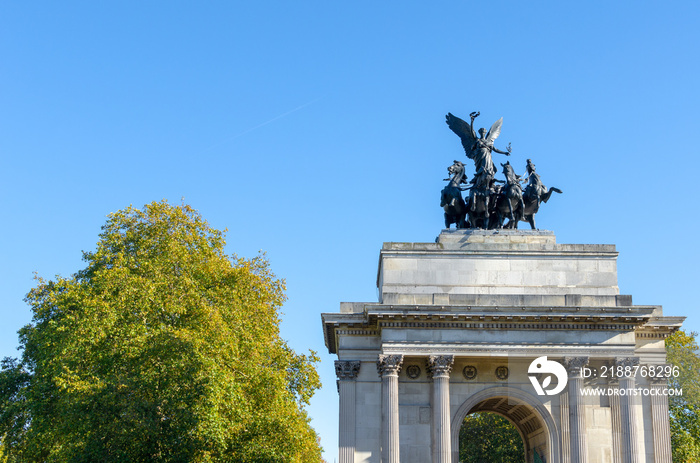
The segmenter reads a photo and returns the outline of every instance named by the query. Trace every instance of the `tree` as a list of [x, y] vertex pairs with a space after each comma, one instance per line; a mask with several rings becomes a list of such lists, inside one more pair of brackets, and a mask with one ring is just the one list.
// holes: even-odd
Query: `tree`
[[679, 330], [666, 339], [667, 357], [668, 363], [679, 368], [679, 376], [669, 378], [669, 388], [682, 389], [682, 396], [669, 396], [669, 408], [673, 461], [677, 463], [688, 463], [700, 461], [700, 357], [698, 353], [698, 346], [695, 338], [697, 333], [689, 333]]
[[141, 210], [130, 207], [109, 215], [94, 252], [83, 253], [87, 267], [69, 278], [41, 279], [25, 298], [34, 313], [32, 322], [20, 330], [21, 359], [5, 359], [0, 374], [0, 440], [10, 461], [85, 462], [92, 461], [115, 462], [320, 462], [320, 445], [303, 407], [321, 383], [313, 365], [319, 360], [313, 350], [307, 355], [296, 354], [279, 336], [279, 310], [285, 298], [283, 282], [275, 278], [263, 256], [250, 259], [226, 257], [224, 234], [210, 227], [190, 206], [171, 206], [165, 201], [148, 204]]
[[505, 418], [497, 414], [488, 412], [480, 412], [468, 415], [463, 422], [459, 436], [459, 462], [464, 463], [480, 463], [484, 462], [505, 463], [525, 463], [523, 440], [514, 425]]
[[0, 444], [0, 463], [6, 463], [7, 461], [7, 457], [5, 456], [4, 447], [1, 441]]

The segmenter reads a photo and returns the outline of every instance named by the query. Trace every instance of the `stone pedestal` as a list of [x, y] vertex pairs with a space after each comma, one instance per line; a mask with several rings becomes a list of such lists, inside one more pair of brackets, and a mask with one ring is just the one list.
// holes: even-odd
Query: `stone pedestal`
[[[661, 397], [644, 396], [630, 401], [628, 397], [584, 396], [581, 390], [609, 386], [601, 377], [584, 379], [580, 368], [598, 369], [624, 358], [644, 366], [665, 364], [664, 338], [680, 327], [683, 317], [665, 317], [660, 306], [632, 305], [632, 296], [620, 294], [617, 284], [617, 253], [613, 245], [557, 244], [553, 232], [522, 230], [477, 231], [471, 230], [444, 230], [434, 243], [385, 243], [381, 251], [377, 279], [380, 300], [376, 303], [341, 303], [340, 312], [322, 314], [325, 340], [330, 353], [365, 363], [377, 362], [379, 376], [363, 370], [353, 379], [339, 377], [341, 409], [341, 462], [390, 463], [457, 462], [460, 427], [466, 415], [476, 412], [493, 412], [509, 418], [523, 437], [523, 449], [529, 463], [538, 456], [549, 463], [587, 463], [669, 461], [667, 402]], [[569, 367], [569, 376], [555, 379], [529, 373], [534, 359], [543, 357]], [[559, 395], [538, 394], [533, 385], [534, 377], [549, 391], [562, 379], [569, 383]], [[634, 383], [620, 377], [620, 387], [647, 387], [647, 381]]]

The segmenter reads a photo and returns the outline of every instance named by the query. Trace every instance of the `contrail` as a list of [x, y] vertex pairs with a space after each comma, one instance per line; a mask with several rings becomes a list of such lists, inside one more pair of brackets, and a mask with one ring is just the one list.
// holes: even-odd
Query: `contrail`
[[302, 109], [307, 106], [311, 105], [321, 99], [323, 97], [320, 97], [301, 105], [295, 108], [264, 122], [225, 139], [203, 150], [199, 154], [206, 152], [223, 144], [229, 142], [246, 134], [252, 131], [262, 127]]

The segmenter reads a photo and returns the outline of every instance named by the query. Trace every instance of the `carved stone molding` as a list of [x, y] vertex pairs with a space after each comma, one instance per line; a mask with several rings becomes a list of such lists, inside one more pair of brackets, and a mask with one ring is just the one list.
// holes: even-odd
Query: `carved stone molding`
[[565, 357], [563, 360], [563, 364], [567, 371], [570, 377], [578, 377], [581, 373], [581, 369], [589, 363], [589, 357]]
[[356, 378], [359, 372], [359, 370], [362, 362], [358, 361], [338, 360], [334, 362], [335, 364], [335, 371], [337, 376], [339, 380], [351, 380]]
[[377, 369], [380, 376], [397, 375], [401, 371], [401, 367], [403, 362], [403, 355], [385, 355], [383, 354], [379, 356], [377, 363]]
[[438, 376], [449, 376], [454, 362], [454, 355], [430, 355], [427, 361], [428, 369], [433, 377]]

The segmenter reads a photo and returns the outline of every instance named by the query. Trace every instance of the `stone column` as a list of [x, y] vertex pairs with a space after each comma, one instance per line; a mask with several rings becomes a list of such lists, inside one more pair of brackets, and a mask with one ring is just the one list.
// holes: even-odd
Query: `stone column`
[[433, 383], [432, 412], [433, 447], [432, 452], [432, 459], [433, 463], [451, 463], [451, 448], [449, 384], [450, 374], [454, 360], [454, 355], [431, 355], [428, 360], [428, 369], [432, 375]]
[[581, 391], [583, 387], [583, 378], [581, 373], [581, 369], [588, 364], [589, 357], [568, 357], [563, 360], [568, 373], [569, 418], [570, 440], [570, 454], [571, 462], [582, 463], [588, 463], [585, 411], [585, 407], [582, 400]]
[[669, 415], [668, 402], [668, 398], [664, 393], [668, 386], [668, 381], [666, 377], [649, 377], [651, 388], [652, 426], [654, 450], [654, 461], [657, 463], [672, 463]]
[[355, 379], [359, 372], [361, 361], [356, 361], [339, 360], [335, 362], [335, 369], [338, 380], [339, 404], [339, 463], [354, 463], [354, 458], [356, 439], [356, 408], [355, 399], [356, 395], [355, 386]]
[[[613, 463], [622, 463], [622, 430], [620, 404], [620, 395], [614, 394], [607, 396], [609, 397], [611, 413], [612, 435], [612, 455]], [[613, 392], [619, 389], [619, 381], [617, 377], [611, 376], [607, 384], [609, 390], [613, 390]], [[613, 363], [608, 365], [612, 370]]]
[[568, 390], [565, 390], [561, 392], [559, 396], [560, 404], [561, 428], [562, 442], [562, 463], [572, 463], [570, 452], [570, 439], [569, 416], [569, 399]]
[[635, 380], [633, 374], [625, 375], [625, 367], [633, 367], [639, 364], [639, 358], [633, 357], [627, 357], [625, 358], [617, 358], [615, 364], [615, 376], [619, 377], [620, 387], [620, 407], [621, 433], [621, 444], [622, 461], [625, 463], [638, 463], [642, 461], [638, 446], [637, 419], [636, 408], [633, 402], [633, 396], [629, 394], [635, 387]]
[[398, 389], [398, 375], [400, 371], [403, 360], [403, 355], [380, 355], [377, 364], [378, 371], [382, 379], [382, 454], [381, 463], [400, 463], [399, 454], [399, 412]]

